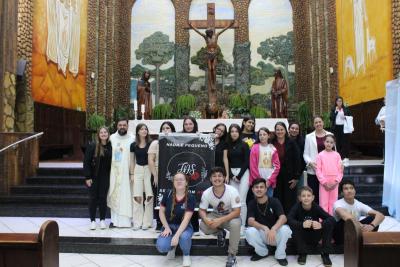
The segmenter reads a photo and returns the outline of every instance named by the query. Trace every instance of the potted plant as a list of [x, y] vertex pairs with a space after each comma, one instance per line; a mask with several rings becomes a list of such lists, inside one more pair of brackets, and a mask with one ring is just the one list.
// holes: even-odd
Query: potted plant
[[304, 137], [306, 133], [307, 135], [308, 129], [312, 127], [312, 114], [309, 106], [307, 102], [305, 101], [303, 101], [299, 103], [297, 113], [297, 120], [299, 123], [302, 130]]
[[260, 106], [255, 106], [250, 109], [250, 114], [256, 118], [267, 118], [268, 116], [267, 111], [264, 107]]
[[169, 119], [173, 118], [173, 109], [171, 105], [167, 103], [163, 104], [159, 104], [154, 106], [152, 113], [152, 119]]
[[235, 114], [234, 117], [239, 117], [242, 115], [240, 114], [248, 113], [248, 101], [247, 96], [239, 94], [240, 93], [236, 93], [229, 96], [229, 106], [233, 114]]
[[176, 106], [176, 112], [179, 117], [181, 117], [185, 115], [188, 115], [191, 110], [195, 110], [196, 106], [196, 99], [194, 95], [190, 94], [184, 94], [186, 95], [182, 95], [177, 98], [175, 106]]

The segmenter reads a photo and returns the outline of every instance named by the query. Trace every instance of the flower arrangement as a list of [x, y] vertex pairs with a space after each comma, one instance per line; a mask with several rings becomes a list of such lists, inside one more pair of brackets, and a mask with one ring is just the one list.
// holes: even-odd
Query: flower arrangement
[[197, 110], [194, 110], [189, 112], [189, 116], [190, 116], [196, 119], [200, 119], [202, 118], [202, 114], [201, 112]]

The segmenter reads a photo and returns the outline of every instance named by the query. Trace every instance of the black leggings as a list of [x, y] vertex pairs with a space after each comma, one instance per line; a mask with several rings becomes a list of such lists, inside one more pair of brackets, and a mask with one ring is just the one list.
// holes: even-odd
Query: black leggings
[[334, 130], [334, 134], [336, 139], [336, 145], [337, 151], [341, 156], [343, 158], [348, 158], [349, 156], [349, 134], [344, 134], [343, 130], [344, 126], [342, 125], [336, 125]]

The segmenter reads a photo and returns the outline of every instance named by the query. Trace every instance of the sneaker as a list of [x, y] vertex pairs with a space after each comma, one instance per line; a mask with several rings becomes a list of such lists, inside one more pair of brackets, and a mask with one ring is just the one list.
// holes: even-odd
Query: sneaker
[[140, 230], [141, 227], [138, 225], [134, 225], [132, 228], [133, 231], [137, 231]]
[[288, 262], [286, 258], [282, 259], [277, 259], [277, 262], [282, 266], [287, 266], [288, 264]]
[[217, 246], [220, 247], [224, 247], [225, 245], [225, 238], [226, 234], [225, 230], [221, 229], [223, 230], [219, 230], [217, 234]]
[[97, 226], [95, 221], [91, 221], [90, 228], [90, 230], [96, 230], [96, 228]]
[[240, 231], [240, 236], [243, 237], [245, 236], [245, 226], [241, 226]]
[[183, 267], [187, 267], [191, 266], [191, 259], [190, 255], [185, 256], [184, 254], [183, 259]]
[[107, 228], [105, 221], [106, 220], [101, 220], [100, 223], [100, 228], [103, 230]]
[[143, 230], [147, 230], [152, 227], [144, 226], [144, 225], [140, 228]]
[[109, 228], [116, 228], [112, 222], [111, 222], [109, 226]]
[[299, 263], [297, 264], [304, 265], [306, 264], [307, 256], [306, 254], [299, 254], [297, 261]]
[[168, 260], [172, 260], [176, 258], [175, 257], [176, 247], [173, 247], [172, 250], [170, 250], [167, 254], [167, 258]]
[[331, 267], [332, 265], [332, 263], [330, 259], [329, 254], [325, 253], [324, 253], [322, 254], [321, 255], [322, 261], [324, 266], [327, 267]]
[[231, 254], [229, 254], [227, 259], [226, 266], [227, 267], [231, 267], [235, 266], [237, 262], [236, 260], [236, 256], [235, 256]]
[[193, 236], [200, 236], [200, 232], [198, 231], [197, 231], [193, 233]]
[[256, 253], [255, 253], [251, 256], [250, 261], [258, 261], [264, 258], [268, 257], [268, 254], [264, 256], [261, 256]]

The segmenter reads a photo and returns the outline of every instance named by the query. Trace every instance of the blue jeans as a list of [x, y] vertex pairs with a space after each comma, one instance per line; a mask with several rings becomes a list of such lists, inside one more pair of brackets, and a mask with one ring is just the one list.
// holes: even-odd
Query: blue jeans
[[245, 232], [246, 239], [249, 244], [255, 248], [255, 252], [260, 256], [264, 256], [268, 255], [268, 250], [267, 245], [276, 246], [275, 257], [277, 259], [282, 259], [286, 258], [286, 245], [287, 241], [291, 236], [292, 232], [287, 225], [283, 225], [277, 230], [276, 239], [276, 244], [269, 244], [267, 240], [265, 235], [265, 231], [259, 230], [254, 227], [249, 227]]
[[[180, 225], [176, 224], [169, 224], [169, 226], [172, 232], [172, 235], [171, 235], [164, 237], [160, 235], [157, 239], [156, 244], [157, 250], [161, 253], [166, 253], [173, 249], [171, 245], [171, 241], [173, 237], [178, 229]], [[193, 228], [191, 224], [189, 224], [186, 228], [181, 234], [179, 238], [179, 245], [182, 251], [184, 256], [186, 256], [190, 255], [190, 251], [192, 243]], [[161, 230], [162, 233], [164, 230], [164, 226]]]

